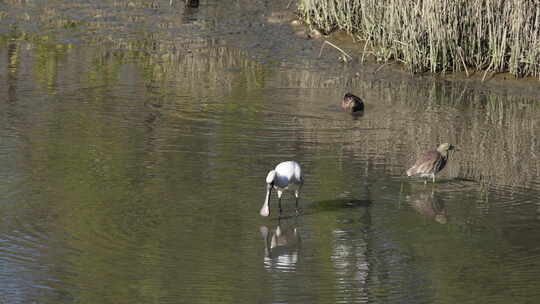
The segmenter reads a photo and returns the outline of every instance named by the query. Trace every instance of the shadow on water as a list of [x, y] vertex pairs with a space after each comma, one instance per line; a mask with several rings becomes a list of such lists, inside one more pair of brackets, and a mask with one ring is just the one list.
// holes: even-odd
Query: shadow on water
[[[372, 205], [372, 201], [367, 199], [363, 200], [355, 199], [334, 199], [332, 200], [314, 201], [309, 203], [306, 207], [300, 209], [300, 213], [296, 214], [293, 210], [289, 210], [286, 208], [283, 209], [283, 213], [279, 216], [279, 212], [274, 212], [275, 214], [270, 219], [278, 222], [278, 226], [281, 221], [287, 221], [298, 220], [299, 218], [312, 216], [322, 214], [328, 212], [341, 211], [345, 209], [358, 208], [368, 208]], [[284, 206], [287, 204], [286, 199], [281, 202]]]
[[362, 118], [363, 116], [364, 118], [365, 111], [363, 110], [364, 111], [360, 111], [354, 112], [349, 114], [353, 120], [357, 120]]
[[363, 200], [355, 199], [332, 199], [334, 200], [314, 201], [310, 206], [314, 213], [329, 211], [334, 211], [349, 208], [367, 208], [372, 205], [372, 201], [368, 199]]

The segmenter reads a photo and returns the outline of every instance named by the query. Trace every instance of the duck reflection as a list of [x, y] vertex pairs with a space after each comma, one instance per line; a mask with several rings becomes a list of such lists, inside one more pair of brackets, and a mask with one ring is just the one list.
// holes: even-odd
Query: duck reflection
[[294, 223], [294, 221], [280, 220], [275, 228], [269, 228], [265, 226], [260, 226], [260, 232], [265, 244], [265, 252], [264, 263], [266, 270], [275, 269], [283, 271], [290, 271], [295, 270], [298, 259], [298, 255], [301, 240], [299, 232]]
[[414, 193], [406, 196], [408, 204], [420, 214], [427, 217], [433, 218], [437, 222], [441, 224], [446, 224], [448, 220], [447, 210], [443, 201], [432, 191], [423, 191]]
[[191, 24], [197, 21], [197, 17], [199, 9], [199, 1], [197, 0], [185, 0], [185, 5], [182, 18], [182, 22], [185, 24]]

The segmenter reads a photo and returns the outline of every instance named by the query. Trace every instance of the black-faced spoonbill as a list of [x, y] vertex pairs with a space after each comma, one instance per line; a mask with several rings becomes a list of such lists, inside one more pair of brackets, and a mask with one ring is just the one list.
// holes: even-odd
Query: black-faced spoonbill
[[286, 190], [293, 191], [296, 199], [296, 213], [299, 213], [298, 205], [299, 193], [304, 181], [300, 165], [294, 161], [286, 161], [277, 165], [274, 170], [271, 170], [266, 177], [267, 188], [265, 201], [260, 211], [260, 216], [269, 216], [270, 212], [269, 207], [270, 197], [272, 189], [276, 189], [278, 198], [278, 202], [280, 214], [282, 213], [281, 200], [282, 193]]

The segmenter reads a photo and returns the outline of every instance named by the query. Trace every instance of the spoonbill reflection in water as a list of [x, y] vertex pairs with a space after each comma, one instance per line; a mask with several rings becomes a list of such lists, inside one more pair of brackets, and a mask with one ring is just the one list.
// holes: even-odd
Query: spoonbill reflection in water
[[294, 271], [298, 260], [301, 239], [300, 234], [294, 223], [284, 221], [286, 222], [278, 222], [278, 225], [274, 229], [263, 226], [260, 227], [260, 232], [265, 244], [264, 264], [265, 268], [269, 270], [274, 269], [284, 271]]
[[299, 213], [298, 205], [299, 197], [299, 193], [304, 181], [300, 165], [295, 161], [286, 161], [277, 165], [274, 170], [271, 170], [266, 177], [267, 188], [265, 201], [260, 211], [260, 216], [269, 216], [270, 213], [269, 206], [272, 189], [276, 189], [278, 198], [278, 202], [280, 214], [282, 213], [281, 200], [282, 195], [285, 190], [293, 191], [296, 199], [296, 213]]

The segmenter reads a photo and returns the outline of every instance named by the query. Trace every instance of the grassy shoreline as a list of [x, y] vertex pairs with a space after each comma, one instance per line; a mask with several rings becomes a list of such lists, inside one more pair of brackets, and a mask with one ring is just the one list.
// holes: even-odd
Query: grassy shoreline
[[386, 0], [354, 0], [346, 1], [324, 0], [299, 0], [298, 9], [301, 17], [309, 26], [319, 28], [325, 32], [330, 32], [337, 29], [345, 31], [360, 41], [358, 47], [381, 62], [399, 61], [410, 71], [414, 73], [429, 72], [436, 73], [459, 72], [464, 71], [468, 74], [480, 70], [487, 72], [508, 73], [516, 77], [534, 77], [540, 79], [540, 4], [532, 0], [515, 1], [493, 0], [477, 1], [455, 0], [424, 0], [408, 1]]

